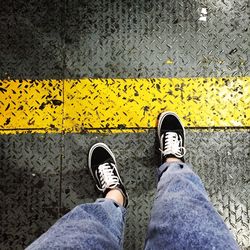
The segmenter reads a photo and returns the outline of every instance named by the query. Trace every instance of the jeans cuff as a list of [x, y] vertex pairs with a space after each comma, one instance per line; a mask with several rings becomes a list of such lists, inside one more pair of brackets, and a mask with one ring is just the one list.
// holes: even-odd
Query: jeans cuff
[[171, 166], [180, 166], [184, 167], [185, 166], [189, 166], [185, 163], [181, 162], [172, 162], [168, 163], [166, 162], [162, 164], [157, 170], [158, 181], [159, 181], [163, 173]]
[[113, 199], [107, 198], [99, 198], [94, 202], [98, 203], [103, 202], [109, 202], [109, 203], [111, 202], [115, 207], [120, 208], [123, 214], [124, 217], [126, 213], [126, 208], [119, 204], [115, 201]]

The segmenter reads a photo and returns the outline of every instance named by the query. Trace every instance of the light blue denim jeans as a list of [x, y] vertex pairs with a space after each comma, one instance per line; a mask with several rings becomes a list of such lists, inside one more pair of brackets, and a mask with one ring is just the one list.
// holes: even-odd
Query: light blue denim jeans
[[[208, 197], [200, 178], [194, 173], [189, 165], [182, 163], [164, 163], [158, 170], [159, 180], [155, 199], [148, 228], [147, 237], [145, 243], [145, 249], [210, 249], [239, 249], [236, 242], [220, 216], [213, 207]], [[118, 249], [122, 249], [123, 243], [123, 237], [126, 209], [109, 199], [99, 199], [94, 203], [79, 205], [59, 220], [45, 233], [30, 245], [27, 249], [106, 249], [111, 250]]]

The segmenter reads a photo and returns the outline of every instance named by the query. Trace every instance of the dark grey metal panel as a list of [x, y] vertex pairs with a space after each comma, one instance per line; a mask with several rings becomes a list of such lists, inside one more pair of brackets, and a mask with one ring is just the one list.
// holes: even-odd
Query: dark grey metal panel
[[31, 1], [19, 0], [15, 1], [7, 0], [1, 0], [0, 7], [0, 78], [5, 79], [9, 77], [12, 79], [46, 79], [50, 78], [59, 79], [63, 78], [63, 65], [64, 52], [63, 47], [64, 41], [63, 39], [64, 1], [54, 0], [45, 1], [47, 0]]
[[[210, 1], [162, 0], [153, 1], [141, 0], [132, 1], [128, 0], [122, 1], [76, 1], [67, 2], [66, 9], [66, 76], [71, 77], [109, 77], [113, 78], [122, 77], [160, 77], [225, 76], [238, 75], [242, 76], [249, 75], [249, 68], [248, 53], [249, 45], [248, 41], [249, 35], [249, 8], [247, 0], [237, 1], [233, 0], [221, 1], [214, 0]], [[206, 16], [206, 21], [199, 20], [201, 15]], [[206, 9], [207, 14], [202, 14], [202, 8]]]
[[0, 231], [0, 249], [22, 249], [34, 240], [50, 227], [58, 218], [59, 214], [60, 188], [60, 161], [61, 163], [60, 135], [35, 135], [29, 134], [27, 135], [1, 135], [0, 139], [0, 213], [1, 222]]
[[[64, 213], [72, 208], [77, 204], [94, 201], [99, 195], [94, 189], [92, 178], [88, 172], [87, 163], [87, 153], [92, 144], [100, 141], [108, 144], [115, 154], [117, 159], [119, 168], [130, 196], [130, 205], [128, 209], [127, 221], [125, 235], [125, 249], [142, 249], [143, 247], [145, 236], [156, 186], [156, 175], [155, 170], [159, 163], [157, 148], [156, 136], [154, 130], [148, 133], [134, 134], [99, 135], [89, 135], [69, 134], [65, 136], [65, 160], [63, 165], [62, 180], [62, 212]], [[195, 132], [189, 130], [187, 134], [187, 161], [193, 164], [194, 169], [199, 175], [203, 181], [214, 205], [222, 216], [242, 248], [250, 247], [250, 230], [249, 226], [250, 214], [249, 207], [250, 195], [248, 191], [250, 187], [249, 184], [250, 173], [249, 169], [250, 141], [250, 135], [248, 131], [238, 132], [203, 132], [199, 131]]]
[[[204, 77], [237, 75], [242, 76], [249, 75], [249, 8], [247, 0], [207, 1], [199, 0], [195, 1], [177, 0], [140, 0], [132, 1], [128, 0], [120, 1], [99, 0], [95, 1], [80, 0], [62, 1], [58, 0], [30, 1], [18, 0], [14, 1], [2, 0], [0, 11], [0, 78], [54, 78], [103, 77], [121, 78], [133, 77], [185, 77], [200, 76]], [[206, 21], [199, 20], [202, 8], [206, 8]]]

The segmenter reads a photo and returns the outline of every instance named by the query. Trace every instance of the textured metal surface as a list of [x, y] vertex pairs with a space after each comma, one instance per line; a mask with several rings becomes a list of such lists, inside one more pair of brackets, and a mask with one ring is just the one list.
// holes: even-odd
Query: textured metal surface
[[[115, 134], [106, 136], [73, 134], [62, 135], [64, 130], [81, 132], [104, 119], [99, 127], [118, 126], [120, 131], [124, 131], [124, 121], [137, 128], [136, 119], [150, 117], [140, 121], [140, 126], [153, 127], [157, 112], [169, 107], [158, 99], [155, 110], [150, 110], [154, 101], [149, 102], [149, 93], [155, 94], [156, 99], [161, 94], [156, 85], [145, 94], [145, 87], [151, 84], [149, 80], [142, 86], [143, 92], [135, 85], [137, 92], [132, 88], [134, 81], [127, 78], [138, 78], [203, 77], [217, 77], [246, 76], [248, 80], [242, 84], [238, 82], [228, 86], [222, 82], [197, 97], [196, 92], [203, 91], [195, 86], [186, 93], [182, 92], [183, 85], [173, 90], [175, 96], [187, 98], [194, 106], [185, 106], [189, 112], [184, 112], [184, 105], [177, 97], [178, 103], [169, 105], [177, 108], [188, 127], [192, 116], [191, 126], [200, 126], [206, 122], [211, 126], [218, 123], [222, 126], [249, 126], [249, 6], [247, 0], [202, 1], [166, 0], [83, 1], [75, 0], [70, 1], [48, 0], [38, 1], [2, 0], [0, 11], [0, 79], [4, 79], [0, 86], [0, 133], [33, 132], [47, 133], [57, 130], [61, 135], [0, 135], [0, 195], [2, 199], [0, 203], [1, 224], [0, 249], [22, 249], [51, 225], [61, 215], [77, 204], [94, 200], [97, 195], [86, 167], [87, 152], [92, 143], [101, 140], [109, 144], [116, 154], [121, 172], [130, 195], [130, 201], [125, 238], [125, 249], [141, 249], [155, 189], [155, 168], [157, 164], [157, 157], [155, 151], [155, 133], [133, 134]], [[201, 177], [206, 186], [212, 201], [236, 237], [242, 249], [250, 249], [249, 170], [250, 162], [250, 138], [248, 129], [237, 132], [216, 132], [212, 130], [208, 132], [187, 132], [189, 153], [187, 157]], [[59, 82], [47, 80], [45, 85], [37, 82], [25, 81], [11, 81], [11, 79], [69, 79], [90, 78], [124, 78], [123, 85], [128, 80], [131, 85], [126, 89], [130, 96], [125, 96], [125, 89], [109, 87], [124, 97], [132, 99], [142, 97], [140, 105], [126, 103], [134, 113], [130, 122], [122, 113], [120, 122], [114, 114], [110, 116], [109, 109], [127, 102], [120, 97], [111, 93], [114, 103], [109, 99], [105, 104], [99, 103], [99, 110], [91, 109], [88, 100], [81, 100], [81, 95], [86, 96], [82, 81], [73, 80], [66, 83], [67, 94], [64, 90], [65, 80]], [[199, 123], [195, 123], [197, 117], [201, 117], [198, 108], [201, 99], [206, 104], [200, 107], [202, 111], [209, 110], [207, 104], [216, 103], [215, 108], [224, 110], [218, 114], [208, 113], [205, 120], [199, 119]], [[96, 100], [100, 101], [105, 89], [102, 82], [97, 79], [93, 90], [88, 88], [88, 97], [94, 98], [94, 89], [102, 89], [96, 96]], [[203, 83], [199, 87], [209, 87], [209, 82]], [[144, 107], [139, 113], [133, 110]], [[91, 108], [98, 105], [91, 101]], [[64, 95], [68, 103], [64, 103]], [[84, 120], [87, 113], [88, 121]], [[218, 86], [223, 87], [221, 92]]]
[[[161, 77], [230, 76], [235, 75], [244, 76], [249, 75], [248, 41], [249, 37], [249, 6], [247, 0], [205, 1], [201, 0], [195, 1], [173, 0], [169, 1], [161, 0], [111, 1], [107, 0], [99, 1], [61, 1], [57, 0], [45, 1], [3, 0], [1, 4], [0, 17], [0, 75], [2, 79], [8, 77], [15, 78], [41, 79], [60, 78], [64, 76], [68, 78], [97, 77], [115, 78], [120, 77]], [[206, 21], [199, 20], [202, 13], [202, 8], [206, 8]]]
[[0, 81], [0, 133], [19, 133], [29, 129], [36, 131], [52, 132], [56, 130], [60, 132], [81, 132], [90, 129], [107, 128], [105, 129], [151, 128], [155, 127], [158, 114], [166, 110], [173, 110], [178, 113], [187, 127], [220, 127], [224, 126], [231, 127], [250, 127], [250, 77], [233, 77], [231, 78], [178, 78], [166, 79], [162, 78], [156, 79], [92, 79], [70, 80], [56, 80], [26, 81], [22, 80], [10, 81], [6, 80]]
[[59, 218], [60, 178], [61, 148], [60, 141], [61, 135], [1, 135], [0, 139], [0, 213], [1, 222], [0, 231], [0, 249], [22, 249], [51, 226]]
[[[67, 2], [65, 48], [66, 46], [66, 77], [108, 77], [113, 78], [122, 77], [167, 77], [216, 76], [249, 75], [249, 60], [247, 52], [249, 47], [248, 41], [249, 37], [249, 6], [247, 0], [238, 1], [234, 0], [219, 1], [215, 0], [207, 1], [200, 0], [196, 1], [174, 0], [167, 1], [163, 0], [109, 1], [109, 0], [89, 2], [76, 0]], [[202, 8], [206, 8], [206, 22], [200, 20]]]
[[2, 0], [0, 10], [0, 78], [5, 79], [9, 78], [14, 79], [61, 79], [63, 74], [64, 63], [64, 57], [63, 46], [64, 42], [63, 27], [64, 1], [56, 0], [50, 0], [46, 1], [42, 0], [36, 1], [32, 1], [18, 0], [14, 1], [8, 0]]

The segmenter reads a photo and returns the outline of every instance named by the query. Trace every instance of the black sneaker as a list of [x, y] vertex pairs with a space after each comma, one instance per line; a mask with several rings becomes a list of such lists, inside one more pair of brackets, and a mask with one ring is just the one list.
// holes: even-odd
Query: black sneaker
[[96, 187], [102, 192], [104, 196], [112, 189], [118, 189], [122, 194], [124, 198], [124, 207], [127, 207], [128, 203], [128, 196], [117, 169], [116, 164], [115, 156], [107, 145], [103, 143], [97, 143], [92, 146], [90, 150], [88, 159], [89, 169], [96, 183]]
[[185, 130], [178, 116], [173, 112], [168, 111], [163, 113], [162, 113], [159, 118], [158, 125], [158, 135], [160, 143], [161, 159], [161, 160], [163, 164], [166, 160], [166, 159], [170, 157], [174, 157], [178, 158], [184, 162], [184, 156], [186, 152], [186, 149], [184, 148], [185, 134]]

